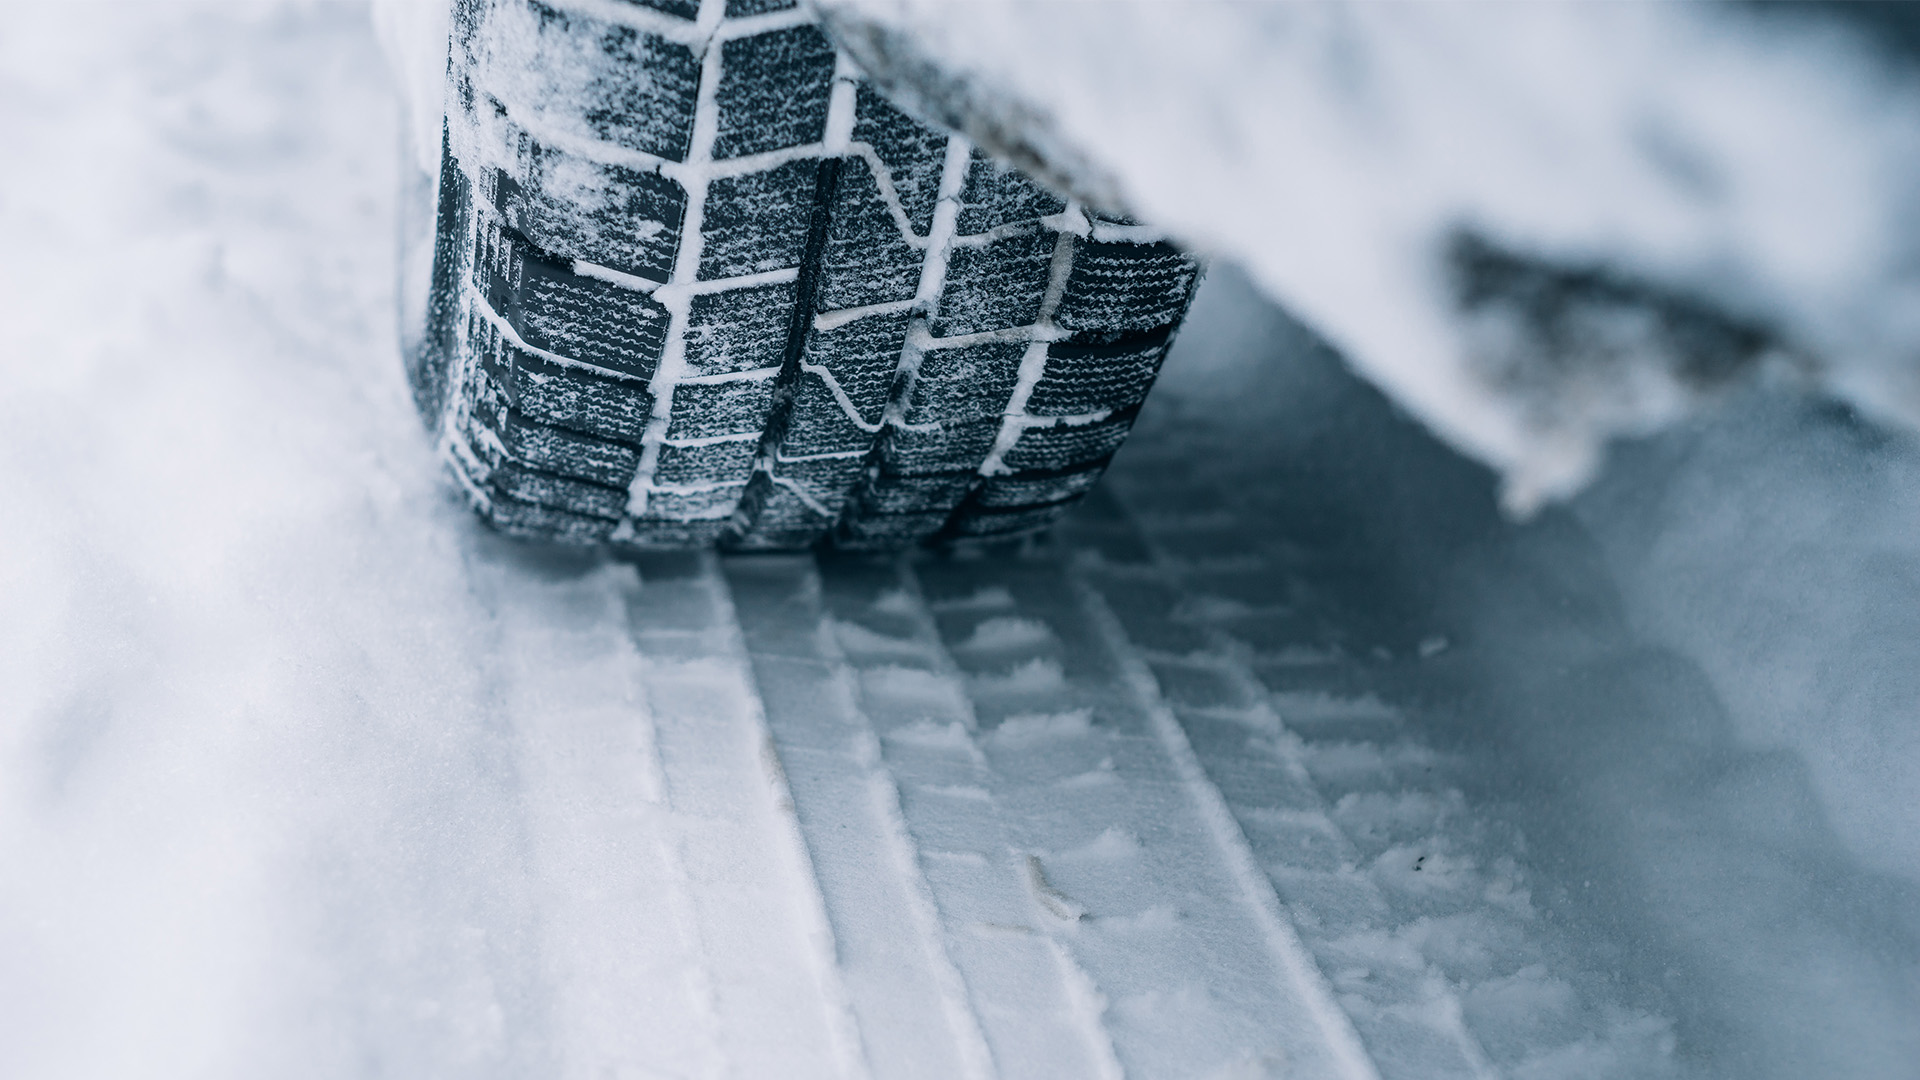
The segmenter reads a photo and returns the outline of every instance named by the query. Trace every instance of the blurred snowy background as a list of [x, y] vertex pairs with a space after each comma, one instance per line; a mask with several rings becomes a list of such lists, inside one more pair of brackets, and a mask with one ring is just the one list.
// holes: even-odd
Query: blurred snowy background
[[[446, 491], [408, 404], [391, 328], [398, 107], [362, 5], [252, 2], [0, 6], [0, 508], [0, 1076], [887, 1075], [883, 1051], [912, 1054], [917, 1028], [851, 1038], [823, 986], [822, 917], [783, 810], [757, 768], [761, 705], [733, 630], [710, 631], [727, 656], [661, 654], [672, 571], [527, 550], [482, 535]], [[1442, 792], [1511, 841], [1539, 963], [1487, 977], [1469, 960], [1427, 957], [1479, 1041], [1479, 1076], [1920, 1077], [1920, 444], [1843, 406], [1749, 385], [1657, 436], [1619, 446], [1591, 488], [1521, 525], [1500, 516], [1496, 477], [1426, 435], [1229, 266], [1216, 268], [1101, 506], [1185, 538], [1189, 621], [1259, 605], [1262, 579], [1333, 621], [1365, 687], [1450, 765]], [[1284, 1067], [1190, 1033], [1153, 1058], [1123, 970], [1105, 987], [1113, 1069], [1137, 1075], [1285, 1075]], [[1371, 1040], [1367, 978], [1423, 937], [1324, 947], [1296, 900], [1290, 909], [1342, 1005]], [[1551, 1037], [1516, 1021], [1577, 990], [1631, 1019]], [[1368, 819], [1365, 800], [1337, 805], [1356, 837], [1423, 803], [1404, 799]], [[1021, 1072], [987, 1028], [992, 1057], [955, 1066], [960, 1075]], [[1232, 597], [1206, 592], [1213, 572], [1239, 574]], [[1004, 586], [1019, 601], [1025, 565], [1007, 565]], [[1503, 940], [1469, 937], [1497, 968]], [[1196, 475], [1219, 497], [1190, 507]]]

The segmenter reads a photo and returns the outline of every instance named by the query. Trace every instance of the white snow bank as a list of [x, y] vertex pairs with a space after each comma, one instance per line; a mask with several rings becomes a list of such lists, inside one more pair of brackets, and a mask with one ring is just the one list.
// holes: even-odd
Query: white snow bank
[[[878, 78], [1096, 201], [1117, 204], [1243, 265], [1269, 294], [1308, 319], [1362, 371], [1454, 444], [1501, 469], [1514, 510], [1572, 492], [1593, 473], [1608, 437], [1667, 425], [1749, 366], [1804, 371], [1875, 415], [1920, 423], [1920, 287], [1915, 175], [1920, 175], [1920, 83], [1872, 42], [1799, 8], [1649, 4], [1027, 3], [1014, 0], [817, 0], [839, 35]], [[1548, 272], [1502, 297], [1471, 301], [1461, 235]], [[1757, 339], [1701, 349], [1700, 311]], [[1679, 312], [1641, 303], [1650, 295], [1689, 298]]]
[[[0, 1075], [15, 1077], [640, 1075], [641, 1065], [697, 1073], [708, 1036], [694, 995], [659, 994], [699, 967], [650, 896], [658, 799], [639, 756], [648, 727], [622, 601], [635, 585], [630, 568], [544, 565], [484, 536], [447, 492], [410, 404], [391, 331], [394, 173], [392, 95], [357, 4], [18, 6], [0, 37], [0, 249], [0, 506]], [[653, 1026], [631, 1023], [636, 1000], [650, 1001]], [[726, 895], [737, 900], [756, 884], [738, 872]]]

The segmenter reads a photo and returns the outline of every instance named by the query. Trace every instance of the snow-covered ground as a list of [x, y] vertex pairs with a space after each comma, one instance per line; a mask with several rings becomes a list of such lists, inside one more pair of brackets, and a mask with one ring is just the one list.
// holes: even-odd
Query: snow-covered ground
[[397, 141], [393, 92], [358, 4], [9, 4], [0, 48], [0, 617], [0, 1076], [1125, 1076], [1915, 1077], [1920, 1062], [1920, 447], [1833, 410], [1757, 393], [1625, 454], [1574, 504], [1517, 527], [1496, 513], [1496, 483], [1396, 413], [1230, 269], [1217, 269], [1110, 485], [1047, 548], [1017, 559], [882, 561], [657, 557], [632, 566], [488, 538], [447, 493], [409, 406], [391, 330]]

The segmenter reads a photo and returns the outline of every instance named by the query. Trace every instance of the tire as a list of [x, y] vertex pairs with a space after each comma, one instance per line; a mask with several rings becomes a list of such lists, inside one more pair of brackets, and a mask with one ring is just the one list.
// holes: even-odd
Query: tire
[[507, 534], [650, 547], [874, 549], [1035, 533], [1090, 489], [1125, 436], [1191, 300], [1199, 265], [1144, 225], [1086, 210], [891, 106], [841, 56], [808, 11], [784, 0], [460, 0], [455, 4], [439, 180], [422, 182], [434, 239], [404, 261], [409, 373], [422, 414], [479, 516]]

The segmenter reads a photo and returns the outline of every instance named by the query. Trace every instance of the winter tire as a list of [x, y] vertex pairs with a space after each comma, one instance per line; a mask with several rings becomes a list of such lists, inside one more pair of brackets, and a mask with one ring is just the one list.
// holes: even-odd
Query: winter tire
[[1037, 532], [1090, 489], [1127, 432], [1192, 297], [1198, 265], [1146, 226], [1090, 211], [893, 107], [840, 54], [806, 9], [784, 0], [463, 0], [455, 5], [439, 179], [423, 179], [415, 270], [408, 365], [418, 405], [480, 517], [508, 534], [653, 547], [874, 548]]

